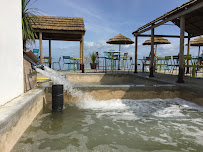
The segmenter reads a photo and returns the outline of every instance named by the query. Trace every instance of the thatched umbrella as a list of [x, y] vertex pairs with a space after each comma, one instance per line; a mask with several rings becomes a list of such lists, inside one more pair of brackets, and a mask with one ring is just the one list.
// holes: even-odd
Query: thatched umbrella
[[[199, 46], [198, 57], [200, 54], [200, 47], [203, 46], [203, 37], [199, 36], [201, 37], [199, 37], [195, 39], [190, 42], [190, 46]], [[187, 43], [186, 45], [188, 45]]]
[[[119, 46], [119, 52], [121, 48], [121, 44], [125, 44], [123, 45], [129, 44], [133, 44], [134, 42], [130, 39], [121, 34], [118, 34], [118, 35], [108, 40], [106, 43], [111, 44], [118, 44]], [[119, 55], [119, 60], [118, 69], [120, 69], [120, 52]]]
[[[155, 51], [156, 54], [157, 52], [157, 45], [162, 44], [171, 44], [168, 40], [161, 37], [154, 37], [154, 45], [156, 46]], [[147, 40], [142, 44], [145, 45], [151, 45], [151, 38]]]

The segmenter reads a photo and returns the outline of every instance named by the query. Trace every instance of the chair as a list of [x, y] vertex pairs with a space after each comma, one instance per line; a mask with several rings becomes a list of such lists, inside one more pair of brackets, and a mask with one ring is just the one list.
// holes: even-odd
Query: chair
[[128, 74], [130, 70], [131, 71], [132, 71], [134, 66], [135, 66], [135, 63], [133, 63], [133, 60], [131, 56], [129, 58], [130, 62], [130, 66], [128, 70]]
[[173, 71], [176, 69], [177, 72], [177, 67], [179, 67], [179, 56], [174, 56], [172, 57], [173, 59], [172, 63], [171, 61], [172, 65], [171, 63], [171, 69], [170, 73], [173, 74]]
[[[100, 69], [100, 67], [103, 68], [103, 73], [105, 69], [105, 73], [106, 71], [106, 57], [100, 57], [98, 52], [96, 52], [97, 59], [96, 60], [96, 68]], [[101, 58], [102, 60], [103, 65], [99, 64], [102, 62], [100, 62]]]
[[49, 57], [44, 57], [43, 59], [43, 63], [46, 67], [46, 64], [48, 67], [49, 63]]
[[[192, 56], [190, 55], [184, 55], [184, 68], [188, 68], [190, 69], [188, 70], [193, 72], [190, 72], [190, 77], [192, 74], [192, 77], [195, 77], [196, 69], [195, 65], [194, 67], [195, 63], [196, 62], [192, 62]], [[189, 60], [189, 64], [187, 64], [188, 62]], [[183, 73], [186, 74], [186, 72]], [[192, 70], [191, 69], [192, 67]]]
[[142, 72], [144, 72], [145, 65], [146, 66], [150, 66], [150, 57], [149, 57], [144, 58], [143, 56], [143, 58], [144, 62], [143, 60]]
[[162, 67], [165, 66], [165, 57], [159, 57], [155, 60], [157, 60], [156, 67], [158, 68], [155, 68], [161, 72]]
[[57, 62], [52, 62], [53, 66], [53, 70], [54, 68], [54, 64], [58, 64], [59, 66], [60, 71], [61, 70], [60, 61], [61, 61], [61, 57], [59, 57], [59, 61]]
[[104, 54], [105, 58], [106, 68], [107, 70], [109, 66], [109, 69], [111, 65], [112, 64], [107, 61], [111, 61], [111, 54], [106, 52]]
[[126, 69], [128, 69], [128, 53], [124, 53], [123, 57], [122, 55], [121, 57], [121, 61], [122, 61], [121, 65], [121, 69], [123, 67], [124, 71]]
[[67, 64], [68, 64], [68, 69], [70, 72], [70, 67], [71, 63], [73, 65], [76, 63], [72, 62], [71, 61], [71, 57], [69, 56], [63, 56], [63, 65], [62, 70], [64, 70], [64, 65]]
[[33, 53], [35, 54], [38, 59], [39, 57], [39, 49], [33, 49]]

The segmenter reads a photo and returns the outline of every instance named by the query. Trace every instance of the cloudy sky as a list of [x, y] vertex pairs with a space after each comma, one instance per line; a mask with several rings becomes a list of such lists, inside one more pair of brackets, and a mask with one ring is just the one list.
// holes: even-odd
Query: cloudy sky
[[[184, 3], [189, 0], [38, 0], [33, 4], [29, 7], [37, 8], [42, 11], [43, 11], [43, 15], [52, 16], [75, 17], [83, 17], [86, 31], [85, 36], [85, 56], [88, 56], [90, 52], [94, 51], [98, 51], [101, 57], [104, 51], [112, 49], [118, 50], [118, 46], [106, 44], [106, 41], [120, 33], [130, 38], [134, 41], [134, 37], [132, 34], [133, 31], [167, 12]], [[59, 56], [68, 55], [76, 57], [79, 57], [79, 42], [53, 41], [52, 44], [52, 53], [54, 58], [58, 60]], [[174, 39], [168, 38], [168, 40], [172, 43], [168, 45], [159, 45], [157, 56], [173, 55], [177, 55], [179, 50], [179, 39], [173, 38]], [[167, 22], [171, 25], [164, 25], [159, 27], [155, 29], [155, 34], [162, 34], [179, 35], [180, 31], [178, 27], [174, 25], [170, 22]], [[147, 38], [138, 38], [138, 58], [142, 58], [144, 56], [148, 56], [150, 51], [150, 46], [142, 46], [142, 44]], [[134, 54], [134, 45], [124, 45], [121, 47], [122, 53], [127, 52], [133, 56]], [[48, 56], [48, 41], [43, 41], [43, 48], [44, 56]], [[191, 51], [191, 55], [197, 55], [198, 48], [193, 47]], [[39, 41], [36, 41], [36, 45], [30, 45], [30, 49], [35, 48], [39, 48]], [[185, 51], [187, 49], [185, 46]], [[148, 34], [149, 32], [144, 33]]]

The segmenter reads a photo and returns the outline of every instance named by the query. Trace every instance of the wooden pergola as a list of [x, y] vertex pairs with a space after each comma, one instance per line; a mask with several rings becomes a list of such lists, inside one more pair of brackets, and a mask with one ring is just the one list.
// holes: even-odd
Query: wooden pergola
[[35, 18], [33, 18], [32, 27], [33, 25], [34, 30], [37, 34], [38, 38], [40, 42], [40, 63], [43, 64], [43, 55], [42, 44], [42, 40], [49, 40], [49, 67], [51, 67], [51, 40], [71, 41], [80, 41], [80, 56], [81, 60], [80, 61], [81, 65], [84, 65], [84, 43], [85, 27], [84, 23], [83, 18], [64, 17], [44, 16], [38, 16]]
[[[167, 22], [171, 21], [172, 22], [179, 27], [180, 27], [180, 36], [170, 35], [157, 35], [155, 36], [180, 38], [179, 69], [178, 79], [177, 81], [178, 83], [182, 83], [184, 82], [183, 78], [184, 74], [184, 38], [188, 38], [188, 44], [190, 43], [190, 38], [192, 37], [199, 36], [203, 34], [203, 0], [189, 0], [189, 1], [178, 7], [170, 11], [150, 22], [139, 28], [135, 31], [132, 33], [135, 37], [135, 71], [133, 72], [137, 73], [137, 60], [138, 36], [150, 36], [148, 35], [143, 35], [144, 32], [151, 30], [151, 36], [150, 34], [151, 40], [151, 45], [150, 74], [149, 76], [151, 77], [155, 76], [153, 75], [154, 67], [154, 37], [155, 37], [154, 30], [157, 27], [166, 23]], [[190, 54], [190, 45], [188, 45], [188, 51], [187, 54]], [[184, 33], [187, 32], [188, 36], [186, 37]]]

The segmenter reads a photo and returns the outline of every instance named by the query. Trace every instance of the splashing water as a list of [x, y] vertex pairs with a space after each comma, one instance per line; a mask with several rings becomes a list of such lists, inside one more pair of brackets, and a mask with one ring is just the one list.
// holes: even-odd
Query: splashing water
[[79, 103], [83, 101], [89, 101], [89, 100], [93, 101], [93, 97], [86, 93], [84, 93], [81, 91], [73, 87], [75, 86], [70, 82], [63, 76], [61, 75], [57, 72], [50, 68], [46, 66], [44, 66], [44, 70], [42, 70], [38, 68], [36, 68], [36, 71], [46, 76], [54, 82], [54, 83], [59, 84], [63, 84], [64, 88], [64, 92], [71, 92], [69, 93], [73, 96], [71, 97], [77, 98], [78, 102]]

